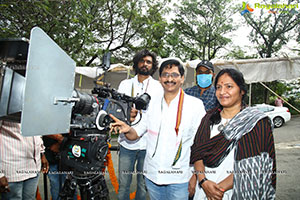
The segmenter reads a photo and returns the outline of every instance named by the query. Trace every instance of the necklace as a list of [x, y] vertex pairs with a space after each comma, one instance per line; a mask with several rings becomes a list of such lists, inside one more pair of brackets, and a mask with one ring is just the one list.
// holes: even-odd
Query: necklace
[[[223, 125], [220, 121], [221, 124], [218, 126], [218, 131], [221, 131], [219, 132], [223, 131], [223, 130], [226, 126], [228, 123], [230, 119], [226, 119], [226, 121]], [[224, 117], [223, 119], [225, 119]]]

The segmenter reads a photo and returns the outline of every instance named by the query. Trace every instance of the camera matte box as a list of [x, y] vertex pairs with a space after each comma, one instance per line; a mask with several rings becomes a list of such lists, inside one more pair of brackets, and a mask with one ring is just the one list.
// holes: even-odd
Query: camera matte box
[[72, 107], [72, 103], [65, 103], [61, 102], [55, 103], [55, 99], [62, 99], [71, 98], [74, 87], [75, 69], [76, 65], [75, 61], [70, 58], [42, 29], [36, 27], [31, 30], [31, 34], [28, 55], [26, 70], [26, 78], [23, 106], [21, 120], [21, 133], [25, 136], [45, 135], [52, 134], [65, 133], [69, 132]]
[[21, 114], [22, 108], [23, 96], [25, 81], [25, 77], [17, 73], [11, 69], [7, 67], [0, 69], [1, 76], [0, 81], [1, 85], [0, 92], [0, 120], [4, 120], [16, 122], [20, 123]]

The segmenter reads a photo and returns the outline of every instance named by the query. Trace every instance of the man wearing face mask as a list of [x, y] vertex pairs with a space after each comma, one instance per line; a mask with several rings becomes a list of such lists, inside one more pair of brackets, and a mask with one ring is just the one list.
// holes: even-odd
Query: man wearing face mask
[[212, 85], [215, 74], [214, 73], [214, 68], [212, 63], [208, 61], [204, 60], [197, 65], [196, 70], [196, 81], [197, 85], [194, 86], [189, 88], [185, 89], [185, 93], [198, 98], [202, 100], [204, 104], [205, 108], [206, 111], [216, 107], [217, 103], [217, 99], [215, 95], [215, 89], [213, 85]]
[[[185, 93], [195, 97], [201, 99], [204, 105], [206, 111], [216, 107], [217, 105], [217, 99], [215, 95], [215, 89], [212, 83], [215, 75], [214, 72], [214, 68], [212, 63], [208, 61], [204, 60], [197, 65], [196, 70], [196, 85], [192, 87], [184, 89]], [[191, 184], [193, 185], [189, 185], [189, 200], [193, 200], [193, 195], [195, 192], [195, 185]]]

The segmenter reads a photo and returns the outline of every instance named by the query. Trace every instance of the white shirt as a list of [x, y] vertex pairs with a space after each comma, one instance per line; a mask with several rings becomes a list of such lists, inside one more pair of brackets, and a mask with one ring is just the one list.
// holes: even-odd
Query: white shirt
[[[161, 96], [163, 93], [163, 89], [159, 81], [155, 80], [150, 76], [142, 82], [139, 82], [138, 79], [137, 74], [134, 78], [123, 80], [120, 84], [118, 90], [118, 92], [126, 94], [126, 95], [135, 97], [141, 95], [146, 92], [147, 93], [151, 96], [151, 98], [150, 103], [154, 97], [157, 96]], [[131, 141], [127, 139], [124, 135], [125, 134], [120, 134], [118, 138], [118, 140], [119, 144], [128, 149], [133, 150], [142, 150], [146, 149], [146, 138], [142, 137], [134, 141]], [[138, 114], [135, 121], [131, 124], [135, 124], [139, 119], [139, 115]], [[144, 110], [142, 114], [142, 118], [143, 118], [145, 114]]]
[[[226, 178], [233, 172], [234, 162], [234, 154], [235, 148], [231, 150], [231, 151], [224, 160], [219, 166], [215, 168], [205, 167], [205, 175], [207, 179], [212, 181], [218, 183], [225, 179]], [[202, 200], [207, 199], [204, 190], [199, 188], [198, 183], [197, 184], [194, 199], [197, 200]], [[220, 123], [221, 124], [215, 125], [214, 125], [211, 131], [211, 135], [210, 138], [214, 137], [220, 133], [221, 132], [217, 130], [219, 125], [222, 124], [225, 124], [229, 121], [223, 118], [222, 119]], [[230, 200], [232, 196], [233, 190], [231, 189], [227, 191], [226, 191], [223, 196], [223, 200]]]
[[[168, 106], [163, 97], [154, 99], [150, 103], [147, 114], [135, 128], [139, 136], [145, 134], [144, 136], [147, 140], [147, 146], [144, 164], [144, 175], [153, 182], [157, 184], [171, 184], [188, 182], [191, 176], [191, 169], [189, 164], [190, 158], [190, 148], [193, 143], [194, 137], [202, 118], [206, 112], [203, 104], [201, 100], [186, 94], [184, 94], [184, 98], [182, 110], [182, 116], [177, 137], [175, 130], [178, 104], [180, 91], [177, 96], [172, 100]], [[182, 150], [181, 155], [175, 166], [172, 165], [180, 143], [182, 138]]]

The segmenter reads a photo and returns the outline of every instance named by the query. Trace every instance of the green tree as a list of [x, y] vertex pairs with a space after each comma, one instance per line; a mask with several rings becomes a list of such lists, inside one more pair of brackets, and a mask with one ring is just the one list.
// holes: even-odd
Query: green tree
[[[243, 15], [246, 23], [252, 28], [252, 30], [249, 36], [250, 40], [254, 45], [254, 48], [256, 48], [258, 53], [261, 58], [267, 58], [271, 57], [275, 54], [281, 49], [283, 45], [287, 43], [291, 37], [295, 34], [295, 29], [300, 21], [300, 13], [294, 8], [274, 8], [268, 11], [267, 9], [261, 8], [257, 8], [251, 13], [247, 13]], [[269, 103], [270, 97], [270, 92], [265, 88], [263, 92], [255, 91], [259, 94], [263, 94], [264, 100], [263, 102]], [[265, 4], [271, 5], [282, 4], [279, 0], [266, 0], [261, 4], [267, 5]], [[287, 5], [297, 4], [299, 2], [296, 0], [288, 0]], [[273, 83], [266, 83], [267, 86], [271, 87]]]
[[[136, 49], [145, 47], [160, 52], [163, 46], [163, 42], [159, 42], [164, 34], [166, 25], [163, 20], [162, 15], [164, 11], [165, 0], [159, 2], [152, 0], [146, 2], [141, 0], [80, 0], [58, 1], [40, 1], [30, 0], [28, 1], [2, 1], [0, 9], [0, 38], [15, 37], [25, 37], [29, 38], [30, 30], [35, 26], [39, 26], [52, 38], [77, 62], [77, 65], [98, 65], [101, 57], [105, 52], [110, 51], [113, 53], [113, 60], [122, 62], [132, 59], [127, 57], [135, 52]], [[153, 35], [153, 26], [160, 31], [160, 35]], [[146, 37], [152, 35], [151, 43], [145, 42]]]
[[176, 16], [171, 25], [172, 31], [167, 41], [168, 41], [169, 45], [175, 47], [174, 49], [175, 55], [184, 59], [197, 59], [195, 58], [210, 60], [215, 57], [217, 52], [226, 45], [232, 41], [224, 35], [234, 30], [231, 17], [233, 14], [233, 9], [231, 6], [231, 1], [218, 0], [214, 1], [206, 0], [182, 0], [180, 5], [176, 5], [175, 10]]
[[[293, 31], [300, 22], [300, 14], [295, 8], [291, 9], [286, 7], [284, 8], [274, 8], [269, 11], [263, 8], [257, 8], [251, 13], [247, 13], [243, 15], [246, 23], [252, 28], [249, 38], [253, 43], [259, 54], [261, 58], [266, 58], [270, 57], [281, 49], [283, 45], [287, 43], [294, 33]], [[274, 5], [282, 3], [277, 0], [265, 0], [262, 4]], [[299, 2], [296, 0], [288, 0], [287, 5], [297, 4]]]
[[[287, 84], [288, 89], [289, 90], [285, 91], [284, 95], [288, 100], [288, 102], [299, 110], [300, 110], [300, 80], [299, 78], [292, 81], [288, 81]], [[295, 109], [290, 106], [285, 104], [285, 106], [289, 108], [292, 114], [299, 114], [299, 112], [295, 110]]]
[[300, 103], [300, 78], [296, 79], [292, 81], [288, 81], [287, 86], [289, 89], [288, 91], [284, 91], [286, 92], [284, 93], [286, 97], [295, 97]]
[[245, 59], [252, 59], [257, 58], [257, 54], [249, 55], [245, 55], [245, 51], [239, 46], [237, 46], [233, 48], [229, 53], [224, 56], [227, 59], [236, 59], [240, 60]]

